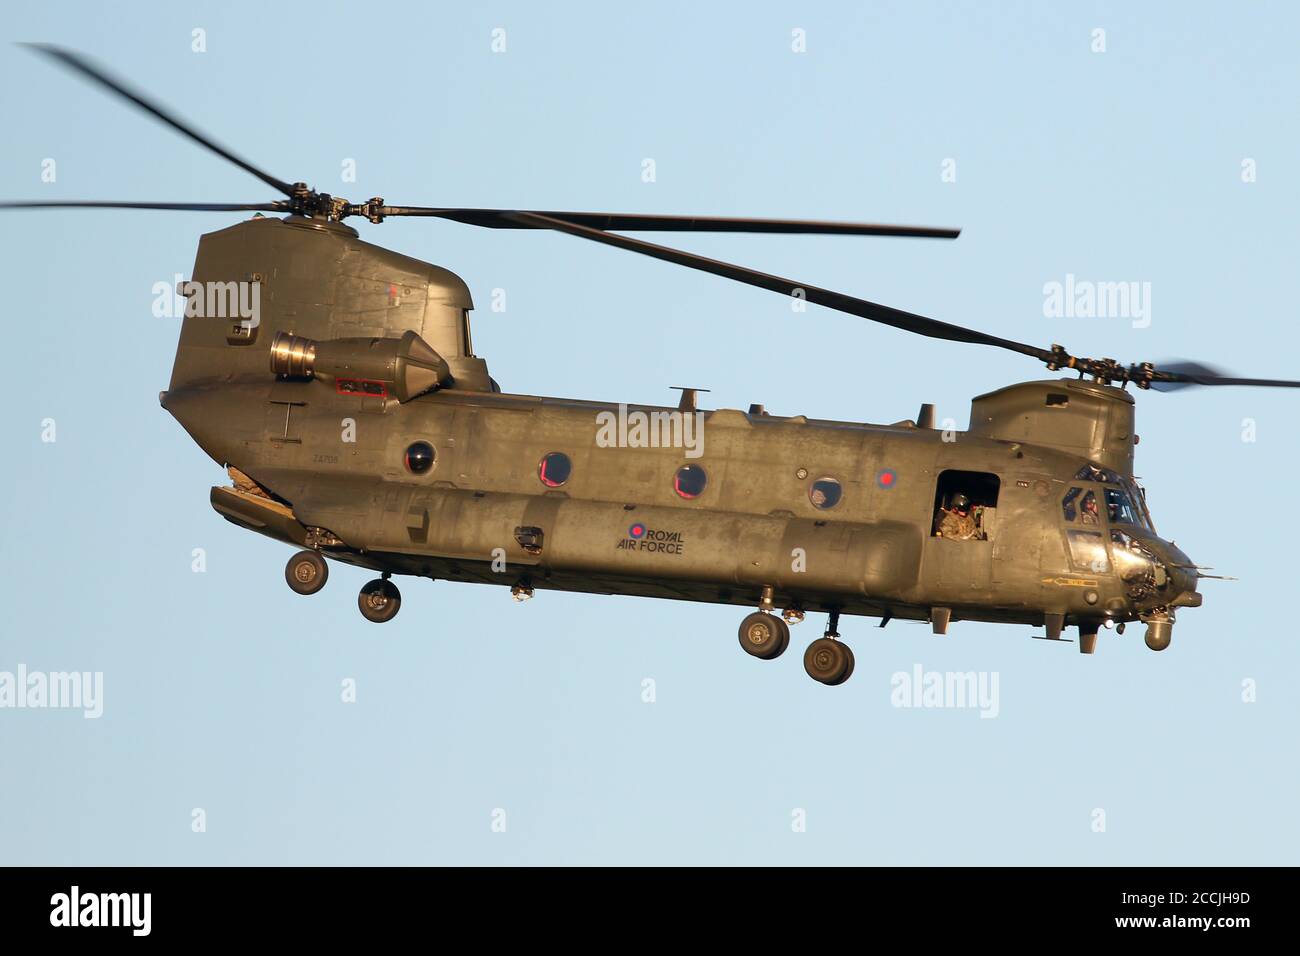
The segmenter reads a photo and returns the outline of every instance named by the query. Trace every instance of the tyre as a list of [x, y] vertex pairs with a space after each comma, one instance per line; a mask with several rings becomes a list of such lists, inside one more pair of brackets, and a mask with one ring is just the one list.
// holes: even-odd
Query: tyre
[[290, 588], [298, 594], [307, 595], [314, 594], [323, 588], [328, 578], [328, 565], [324, 558], [316, 551], [305, 550], [292, 555], [285, 569], [285, 578]]
[[814, 679], [824, 684], [833, 686], [843, 682], [852, 673], [853, 663], [852, 652], [843, 644], [826, 636], [811, 642], [804, 655], [804, 664], [806, 672]]
[[783, 620], [772, 614], [756, 611], [746, 616], [742, 621], [739, 628], [739, 643], [748, 654], [759, 659], [770, 660], [780, 655], [789, 644], [789, 629]]
[[358, 597], [358, 605], [362, 615], [369, 621], [376, 623], [384, 623], [395, 617], [400, 608], [401, 600], [400, 591], [389, 580], [375, 579], [363, 586]]

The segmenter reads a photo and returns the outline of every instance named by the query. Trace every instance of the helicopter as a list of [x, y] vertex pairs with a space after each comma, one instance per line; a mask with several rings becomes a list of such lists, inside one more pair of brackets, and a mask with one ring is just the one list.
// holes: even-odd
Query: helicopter
[[[186, 303], [172, 374], [159, 403], [232, 480], [208, 493], [213, 510], [235, 525], [297, 548], [285, 567], [286, 583], [297, 595], [317, 594], [327, 583], [331, 560], [376, 572], [357, 597], [361, 616], [375, 624], [392, 620], [403, 603], [394, 575], [506, 586], [521, 601], [539, 589], [697, 601], [750, 608], [737, 629], [740, 647], [753, 658], [772, 661], [788, 649], [792, 626], [811, 613], [827, 614], [825, 632], [805, 649], [804, 670], [823, 685], [841, 685], [854, 672], [854, 653], [838, 632], [841, 615], [928, 622], [939, 636], [960, 620], [1040, 626], [1052, 642], [1076, 627], [1080, 652], [1094, 654], [1100, 630], [1140, 622], [1151, 650], [1169, 648], [1177, 610], [1201, 606], [1203, 569], [1155, 529], [1144, 491], [1134, 477], [1135, 391], [1226, 385], [1298, 387], [1298, 381], [1230, 377], [1192, 362], [1165, 366], [1075, 356], [1059, 345], [1043, 348], [624, 235], [628, 232], [720, 232], [956, 239], [959, 229], [846, 222], [389, 205], [379, 197], [357, 203], [277, 178], [225, 148], [182, 118], [72, 50], [40, 44], [32, 47], [252, 175], [283, 197], [264, 202], [9, 201], [4, 209], [98, 208], [256, 213], [249, 219], [200, 237], [192, 278], [178, 289]], [[701, 410], [697, 389], [685, 388], [676, 407], [622, 405], [504, 392], [471, 344], [471, 293], [462, 278], [442, 267], [365, 242], [347, 219], [379, 224], [393, 217], [440, 218], [483, 228], [551, 230], [755, 286], [922, 336], [1016, 352], [1068, 376], [1011, 384], [973, 398], [968, 430], [936, 429], [933, 405], [923, 404], [914, 419], [878, 424], [776, 416], [762, 408]]]

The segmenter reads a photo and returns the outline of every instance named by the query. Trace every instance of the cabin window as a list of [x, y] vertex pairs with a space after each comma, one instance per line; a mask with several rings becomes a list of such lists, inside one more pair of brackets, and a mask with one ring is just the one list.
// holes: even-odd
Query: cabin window
[[699, 497], [703, 492], [707, 483], [707, 474], [702, 466], [694, 465], [685, 465], [677, 470], [674, 479], [674, 490], [681, 497], [688, 500]]
[[949, 470], [941, 473], [937, 482], [932, 533], [934, 536], [960, 540], [987, 540], [995, 519], [1001, 480], [995, 474], [965, 471]]
[[435, 449], [428, 443], [423, 441], [417, 441], [408, 446], [405, 453], [405, 465], [410, 472], [418, 475], [427, 473], [433, 467], [436, 457]]
[[832, 509], [838, 504], [842, 496], [842, 488], [840, 482], [830, 477], [822, 477], [813, 481], [809, 487], [809, 498], [814, 507], [824, 510]]
[[1071, 530], [1067, 532], [1072, 562], [1078, 568], [1101, 574], [1109, 571], [1109, 559], [1102, 533], [1098, 531]]
[[552, 452], [545, 455], [540, 461], [538, 472], [540, 481], [548, 487], [554, 488], [562, 486], [571, 476], [572, 466], [571, 461], [567, 455], [561, 452]]

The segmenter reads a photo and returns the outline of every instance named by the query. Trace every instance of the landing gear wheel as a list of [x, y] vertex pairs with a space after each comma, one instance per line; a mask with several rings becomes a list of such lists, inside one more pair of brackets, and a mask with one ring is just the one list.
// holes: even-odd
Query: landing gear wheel
[[769, 660], [778, 657], [788, 646], [790, 638], [789, 627], [781, 618], [764, 612], [757, 611], [748, 615], [742, 620], [739, 630], [739, 641], [742, 648], [750, 655], [760, 659]]
[[396, 616], [400, 608], [401, 598], [399, 590], [389, 580], [375, 579], [363, 586], [358, 597], [358, 605], [362, 615], [369, 621], [377, 623], [387, 622]]
[[851, 648], [845, 644], [839, 644], [847, 657], [847, 667], [844, 674], [836, 683], [836, 685], [845, 683], [853, 674], [855, 666], [855, 658]]
[[285, 577], [289, 587], [298, 594], [311, 595], [322, 589], [328, 578], [328, 565], [324, 558], [316, 551], [305, 550], [292, 555], [285, 569]]
[[826, 637], [811, 642], [804, 656], [804, 668], [812, 678], [829, 686], [841, 685], [852, 674], [854, 667], [854, 659], [851, 649], [844, 643]]

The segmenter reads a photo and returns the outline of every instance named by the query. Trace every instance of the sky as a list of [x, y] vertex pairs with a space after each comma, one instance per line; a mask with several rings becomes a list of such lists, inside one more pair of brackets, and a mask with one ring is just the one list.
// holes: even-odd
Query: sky
[[[0, 240], [9, 388], [3, 436], [0, 671], [101, 673], [103, 710], [0, 708], [0, 864], [1295, 864], [1299, 647], [1291, 632], [1296, 393], [1232, 388], [1138, 394], [1138, 468], [1160, 533], [1231, 581], [1204, 581], [1204, 607], [1181, 611], [1170, 650], [1152, 654], [1137, 627], [1102, 634], [1096, 655], [1030, 638], [1031, 628], [959, 622], [941, 639], [920, 623], [846, 618], [839, 628], [858, 658], [851, 681], [828, 689], [803, 674], [800, 652], [824, 624], [810, 616], [778, 662], [750, 660], [736, 644], [741, 608], [549, 592], [517, 605], [503, 588], [405, 580], [401, 615], [379, 628], [356, 613], [364, 571], [337, 565], [320, 595], [300, 598], [283, 583], [289, 548], [222, 521], [207, 496], [226, 476], [158, 405], [175, 350], [176, 321], [152, 315], [154, 284], [190, 274], [198, 236], [238, 221], [231, 214], [9, 211]], [[263, 184], [8, 41], [47, 40], [87, 52], [277, 176], [350, 197], [410, 204], [845, 219], [962, 227], [958, 241], [793, 236], [662, 236], [669, 244], [1027, 342], [1131, 362], [1191, 358], [1246, 376], [1294, 377], [1297, 192], [1295, 5], [948, 3], [553, 4], [297, 3], [100, 4], [56, 2], [13, 8], [0, 25], [0, 194], [9, 198], [256, 202], [272, 199]], [[1044, 372], [1013, 354], [921, 339], [814, 306], [797, 315], [783, 297], [569, 237], [417, 220], [358, 225], [363, 238], [457, 271], [475, 295], [474, 346], [507, 392], [671, 404], [674, 384], [710, 388], [707, 405], [871, 423], [910, 418], [924, 401], [965, 428], [971, 397]], [[895, 675], [917, 669], [997, 679], [996, 716], [988, 709], [895, 707]], [[1142, 315], [1050, 315], [1047, 288], [1066, 279], [1144, 289]]]

